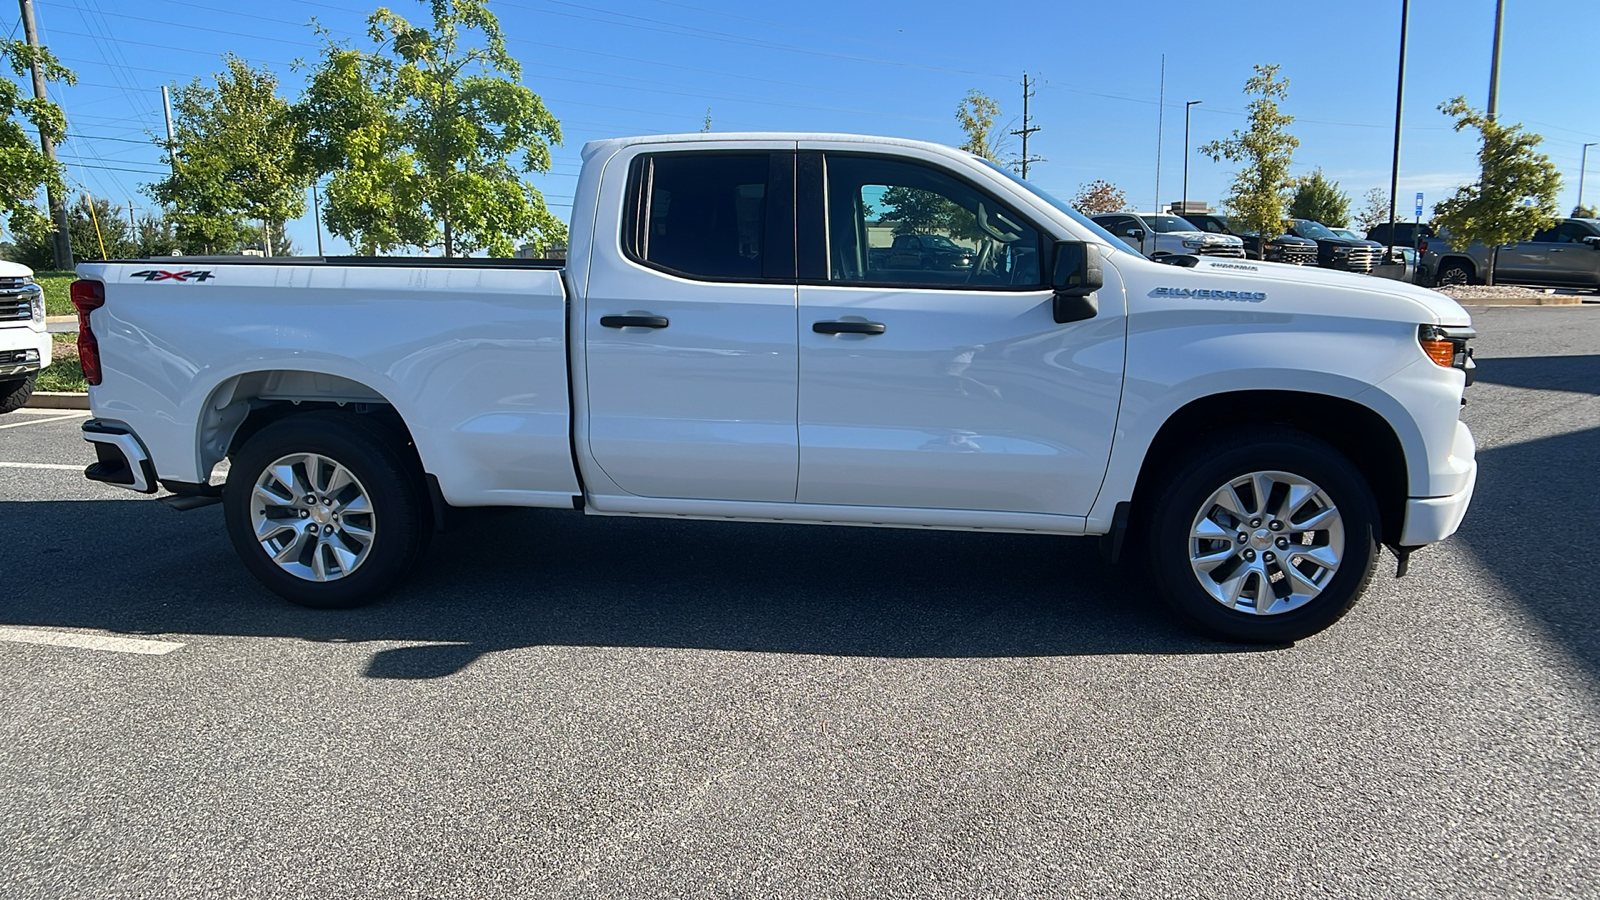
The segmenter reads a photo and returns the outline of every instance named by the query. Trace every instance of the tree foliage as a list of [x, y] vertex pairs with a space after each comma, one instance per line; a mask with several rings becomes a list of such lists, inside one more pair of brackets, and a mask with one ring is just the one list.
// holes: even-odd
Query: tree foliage
[[1575, 205], [1572, 212], [1572, 218], [1600, 218], [1600, 213], [1597, 213], [1596, 207], [1583, 205]]
[[1002, 112], [996, 100], [974, 89], [969, 91], [964, 99], [959, 103], [955, 113], [958, 124], [966, 137], [960, 148], [997, 164], [1003, 151], [1004, 135], [995, 133], [995, 121]]
[[174, 92], [173, 174], [149, 186], [149, 196], [168, 207], [180, 242], [207, 252], [229, 251], [262, 232], [251, 219], [277, 225], [304, 214], [307, 177], [295, 164], [296, 146], [290, 124], [290, 104], [277, 94], [277, 78], [264, 68], [256, 69], [231, 53], [225, 57], [226, 71], [215, 75], [213, 86], [196, 79]]
[[[547, 210], [542, 194], [520, 175], [550, 170], [550, 146], [561, 141], [560, 125], [535, 93], [520, 83], [520, 66], [507, 52], [498, 22], [481, 0], [431, 0], [432, 26], [416, 26], [384, 7], [367, 18], [371, 51], [329, 41], [311, 74], [307, 92], [294, 113], [306, 171], [331, 177], [326, 190], [325, 220], [329, 229], [369, 253], [407, 246], [441, 249], [447, 257], [485, 249], [492, 256], [510, 256], [524, 239], [542, 246], [565, 241], [565, 226]], [[483, 45], [470, 45], [463, 39], [466, 31], [480, 32]]]
[[1355, 228], [1365, 234], [1378, 225], [1389, 222], [1389, 194], [1383, 188], [1370, 188], [1363, 196], [1362, 207], [1354, 215]]
[[1126, 193], [1109, 182], [1099, 179], [1085, 184], [1080, 184], [1078, 191], [1071, 204], [1078, 211], [1089, 216], [1120, 212], [1129, 208]]
[[978, 239], [981, 235], [974, 214], [940, 194], [917, 188], [902, 186], [893, 186], [885, 190], [880, 201], [885, 210], [879, 217], [880, 222], [893, 223], [895, 235], [922, 234], [940, 234], [955, 238]]
[[[0, 111], [4, 112], [0, 125], [0, 210], [13, 234], [20, 240], [28, 233], [49, 235], [55, 226], [34, 202], [41, 187], [65, 192], [60, 165], [44, 155], [36, 138], [28, 133], [27, 126], [59, 143], [65, 139], [66, 122], [62, 110], [53, 102], [32, 98], [17, 81], [0, 76]], [[44, 48], [36, 49], [19, 40], [0, 40], [0, 55], [17, 78], [31, 77], [31, 65], [37, 61], [46, 80], [70, 85], [77, 82], [74, 73], [62, 65]], [[55, 265], [52, 257], [46, 269]]]
[[1480, 136], [1480, 175], [1478, 181], [1458, 188], [1455, 194], [1434, 206], [1435, 221], [1448, 236], [1452, 247], [1459, 250], [1477, 241], [1492, 249], [1484, 283], [1493, 285], [1499, 247], [1526, 240], [1539, 230], [1553, 226], [1558, 218], [1556, 200], [1561, 184], [1559, 172], [1545, 154], [1537, 152], [1542, 136], [1523, 132], [1520, 125], [1504, 125], [1468, 105], [1461, 95], [1440, 105], [1440, 112], [1455, 118], [1454, 130], [1476, 129]]
[[[124, 259], [140, 255], [139, 242], [129, 221], [124, 207], [115, 206], [105, 199], [92, 199], [86, 194], [81, 194], [67, 210], [68, 232], [73, 258], [80, 260]], [[36, 270], [49, 270], [55, 266], [51, 230], [37, 227], [17, 234], [13, 260]]]
[[1349, 209], [1351, 198], [1341, 190], [1338, 182], [1328, 180], [1319, 167], [1309, 176], [1298, 180], [1290, 206], [1290, 217], [1312, 220], [1331, 227], [1345, 227], [1350, 220]]
[[1278, 102], [1287, 98], [1288, 79], [1278, 79], [1279, 66], [1258, 64], [1253, 67], [1256, 74], [1246, 81], [1245, 94], [1256, 96], [1248, 105], [1247, 130], [1235, 130], [1231, 138], [1209, 142], [1199, 150], [1216, 161], [1227, 160], [1241, 164], [1225, 202], [1232, 218], [1237, 219], [1243, 231], [1258, 232], [1265, 241], [1283, 233], [1286, 196], [1296, 181], [1289, 175], [1293, 152], [1300, 142], [1286, 131], [1294, 118], [1279, 111]]

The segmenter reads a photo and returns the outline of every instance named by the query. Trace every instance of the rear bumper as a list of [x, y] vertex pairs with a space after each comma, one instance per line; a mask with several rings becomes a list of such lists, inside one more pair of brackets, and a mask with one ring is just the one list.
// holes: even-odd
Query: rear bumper
[[91, 480], [124, 487], [142, 493], [155, 493], [158, 485], [153, 464], [147, 450], [134, 432], [125, 424], [111, 420], [91, 419], [82, 426], [83, 438], [94, 446], [98, 460], [85, 469], [85, 477]]

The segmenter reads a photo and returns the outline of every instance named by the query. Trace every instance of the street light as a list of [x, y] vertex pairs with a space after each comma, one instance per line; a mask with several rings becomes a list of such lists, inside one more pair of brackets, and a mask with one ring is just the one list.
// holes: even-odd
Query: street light
[[1187, 212], [1187, 185], [1190, 136], [1190, 110], [1192, 106], [1197, 105], [1204, 101], [1186, 101], [1185, 108], [1185, 149], [1183, 182], [1181, 208], [1182, 212]]
[[1588, 147], [1593, 146], [1600, 145], [1600, 142], [1590, 142], [1582, 145], [1577, 206], [1582, 208], [1583, 204], [1583, 198], [1584, 182], [1586, 167], [1586, 155]]

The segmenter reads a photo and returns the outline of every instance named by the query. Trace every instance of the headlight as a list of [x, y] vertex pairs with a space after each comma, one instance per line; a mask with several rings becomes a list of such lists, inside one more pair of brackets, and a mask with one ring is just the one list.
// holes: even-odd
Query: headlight
[[1203, 247], [1205, 244], [1205, 239], [1183, 239], [1182, 244], [1185, 248], [1196, 249]]
[[31, 297], [30, 305], [31, 309], [31, 320], [33, 325], [38, 326], [44, 326], [46, 317], [45, 314], [45, 307], [41, 289], [35, 287]]
[[1282, 245], [1276, 242], [1270, 242], [1264, 245], [1267, 251], [1276, 251], [1280, 249]]
[[1351, 249], [1347, 247], [1338, 247], [1333, 250], [1335, 256], [1348, 255]]

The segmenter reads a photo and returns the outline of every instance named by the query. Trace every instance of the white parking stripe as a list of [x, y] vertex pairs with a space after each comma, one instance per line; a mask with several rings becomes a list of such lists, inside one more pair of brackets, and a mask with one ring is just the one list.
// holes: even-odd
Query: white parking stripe
[[185, 643], [142, 639], [121, 638], [71, 632], [61, 632], [0, 626], [0, 641], [7, 641], [48, 645], [103, 651], [153, 655], [163, 655], [183, 647]]
[[4, 429], [29, 426], [49, 423], [84, 417], [90, 415], [87, 413], [72, 413], [74, 414], [56, 416], [48, 418], [38, 418], [24, 421], [12, 422], [4, 424], [0, 424], [0, 429]]
[[0, 461], [0, 468], [37, 469], [71, 471], [82, 472], [85, 467], [84, 465], [73, 465], [38, 463], [8, 462]]

